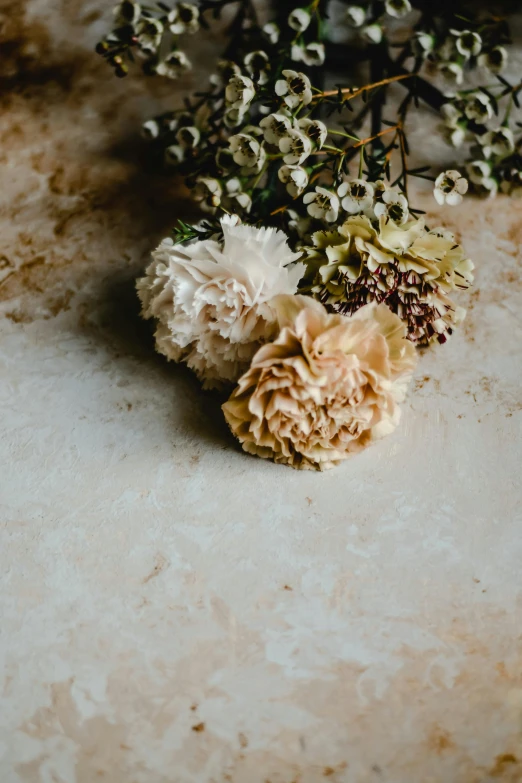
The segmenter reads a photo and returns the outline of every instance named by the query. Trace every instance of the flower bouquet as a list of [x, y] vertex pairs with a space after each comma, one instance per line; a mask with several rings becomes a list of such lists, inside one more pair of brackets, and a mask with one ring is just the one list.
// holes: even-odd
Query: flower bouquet
[[[466, 2], [436, 4], [406, 0], [374, 0], [356, 6], [316, 0], [307, 5], [284, 2], [271, 18], [249, 0], [201, 0], [197, 3], [143, 5], [125, 0], [115, 7], [115, 27], [97, 48], [121, 77], [138, 56], [146, 72], [175, 80], [191, 65], [180, 43], [229, 8], [228, 45], [207, 86], [184, 104], [144, 123], [142, 132], [161, 153], [167, 166], [182, 175], [206, 217], [193, 226], [179, 220], [171, 238], [163, 240], [137, 285], [143, 317], [156, 321], [156, 349], [173, 361], [187, 363], [207, 388], [227, 389], [231, 395], [222, 407], [226, 420], [246, 452], [299, 468], [326, 469], [395, 429], [400, 410], [416, 360], [416, 347], [445, 342], [466, 315], [452, 297], [473, 281], [473, 264], [449, 230], [427, 226], [423, 214], [410, 203], [408, 188], [411, 177], [431, 179], [438, 204], [459, 205], [470, 183], [475, 191], [490, 195], [522, 192], [520, 124], [515, 120], [522, 83], [511, 84], [504, 75], [510, 39], [508, 21]], [[465, 174], [455, 169], [431, 174], [429, 166], [410, 167], [406, 120], [422, 100], [441, 115], [441, 132], [453, 146], [470, 146]], [[464, 80], [487, 75], [487, 85], [463, 86]], [[335, 43], [336, 28], [346, 27], [347, 42]], [[363, 87], [352, 83], [363, 75]]]

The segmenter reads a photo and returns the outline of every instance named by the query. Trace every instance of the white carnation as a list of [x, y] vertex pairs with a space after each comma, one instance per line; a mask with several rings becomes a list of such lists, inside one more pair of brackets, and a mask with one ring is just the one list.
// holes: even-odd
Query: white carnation
[[156, 346], [158, 351], [174, 361], [183, 361], [196, 372], [206, 388], [222, 385], [227, 382], [235, 382], [248, 367], [252, 357], [261, 344], [274, 338], [277, 332], [277, 318], [270, 300], [278, 294], [294, 294], [303, 272], [302, 264], [292, 264], [301, 254], [291, 252], [284, 233], [275, 229], [233, 224], [234, 220], [225, 217], [221, 222], [224, 236], [223, 244], [213, 240], [200, 240], [184, 246], [175, 245], [171, 239], [165, 239], [153, 254], [153, 261], [137, 284], [138, 293], [142, 303], [142, 316], [157, 319]]

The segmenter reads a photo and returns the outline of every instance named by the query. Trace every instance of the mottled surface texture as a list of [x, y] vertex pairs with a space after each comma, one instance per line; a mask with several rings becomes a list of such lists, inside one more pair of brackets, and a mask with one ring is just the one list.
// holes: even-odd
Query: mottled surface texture
[[[1, 637], [0, 780], [4, 783], [318, 783], [516, 783], [522, 779], [522, 551], [520, 493], [521, 344], [520, 251], [522, 232], [521, 203], [468, 201], [461, 210], [433, 212], [429, 221], [454, 227], [478, 266], [477, 285], [460, 300], [471, 307], [465, 326], [448, 345], [424, 353], [401, 426], [393, 436], [328, 474], [303, 474], [242, 455], [220, 421], [216, 397], [202, 393], [191, 374], [156, 357], [148, 326], [140, 324], [132, 281], [150, 249], [176, 218], [184, 192], [161, 174], [145, 175], [134, 162], [142, 152], [135, 132], [140, 119], [168, 103], [168, 90], [158, 86], [146, 97], [145, 80], [116, 81], [89, 51], [103, 25], [103, 0], [36, 0], [4, 3], [2, 12], [1, 111], [0, 403]], [[217, 43], [211, 36], [201, 44], [209, 61]]]

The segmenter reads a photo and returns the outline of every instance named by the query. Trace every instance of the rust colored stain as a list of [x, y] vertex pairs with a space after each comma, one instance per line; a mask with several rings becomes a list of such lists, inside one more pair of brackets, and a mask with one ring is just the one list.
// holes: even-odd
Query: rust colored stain
[[143, 580], [142, 584], [145, 584], [155, 578], [165, 570], [169, 566], [169, 561], [160, 553], [158, 553], [155, 558], [155, 564], [153, 569]]
[[437, 726], [434, 730], [429, 742], [430, 747], [435, 750], [436, 753], [440, 754], [456, 747], [449, 733]]
[[511, 753], [505, 753], [496, 757], [494, 766], [492, 768], [489, 772], [489, 776], [496, 778], [502, 778], [506, 775], [510, 776], [515, 773], [518, 775], [517, 780], [522, 780], [522, 766], [516, 756]]
[[[148, 82], [150, 108], [144, 115], [133, 100], [144, 94], [144, 84], [139, 75], [121, 84], [110, 75], [101, 59], [75, 42], [78, 36], [70, 30], [67, 41], [55, 41], [41, 21], [26, 15], [23, 1], [1, 14], [2, 54], [0, 65], [0, 121], [2, 169], [0, 219], [7, 228], [3, 233], [3, 253], [0, 263], [0, 304], [6, 304], [0, 311], [14, 323], [23, 324], [39, 318], [53, 318], [72, 307], [76, 296], [106, 276], [107, 272], [123, 263], [143, 264], [143, 258], [162, 234], [168, 233], [178, 216], [191, 211], [187, 191], [153, 164], [146, 163], [146, 149], [137, 132], [146, 115], [155, 111], [155, 99], [166, 87]], [[61, 4], [62, 18], [70, 17], [77, 32], [96, 19], [100, 12], [85, 14], [85, 4], [79, 0]], [[16, 179], [9, 173], [16, 168]]]

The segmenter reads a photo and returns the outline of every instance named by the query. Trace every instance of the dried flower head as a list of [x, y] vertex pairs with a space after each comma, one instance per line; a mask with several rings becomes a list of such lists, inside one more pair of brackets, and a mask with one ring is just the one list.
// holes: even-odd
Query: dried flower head
[[350, 318], [328, 314], [321, 304], [302, 296], [282, 296], [275, 299], [280, 333], [274, 342], [260, 348], [223, 409], [228, 424], [246, 452], [297, 468], [323, 470], [332, 467], [377, 439], [393, 431], [401, 418], [398, 405], [404, 398], [415, 363], [415, 348], [405, 340], [404, 324], [384, 306], [369, 305]]
[[448, 296], [451, 291], [468, 287], [472, 281], [473, 264], [466, 256], [451, 233], [437, 229], [427, 231], [422, 219], [409, 221], [400, 226], [387, 216], [380, 216], [378, 230], [364, 214], [350, 217], [337, 229], [316, 232], [313, 236], [313, 246], [304, 247], [308, 264], [307, 283], [312, 293], [332, 311], [350, 315], [366, 304], [374, 301], [383, 302], [407, 324], [409, 340], [423, 345], [435, 339], [443, 343], [464, 316], [463, 308], [457, 308]]

